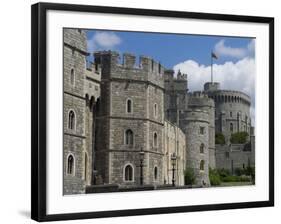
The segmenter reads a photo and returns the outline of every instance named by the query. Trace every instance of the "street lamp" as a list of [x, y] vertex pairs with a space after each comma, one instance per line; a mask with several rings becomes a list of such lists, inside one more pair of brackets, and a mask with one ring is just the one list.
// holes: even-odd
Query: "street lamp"
[[175, 170], [176, 160], [177, 158], [175, 152], [171, 155], [172, 167], [172, 186], [175, 186]]
[[143, 167], [144, 153], [142, 146], [141, 149], [139, 153], [140, 159], [140, 185], [143, 185]]

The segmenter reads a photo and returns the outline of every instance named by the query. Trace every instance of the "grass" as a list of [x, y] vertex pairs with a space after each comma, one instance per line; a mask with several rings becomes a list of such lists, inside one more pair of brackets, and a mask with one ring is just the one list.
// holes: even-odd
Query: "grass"
[[221, 182], [220, 186], [222, 187], [227, 186], [242, 186], [251, 185], [255, 185], [251, 182]]

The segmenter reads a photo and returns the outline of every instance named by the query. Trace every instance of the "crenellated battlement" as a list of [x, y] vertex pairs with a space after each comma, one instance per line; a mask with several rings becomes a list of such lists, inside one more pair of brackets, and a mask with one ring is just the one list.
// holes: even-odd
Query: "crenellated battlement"
[[175, 71], [171, 69], [168, 69], [164, 71], [164, 77], [165, 81], [187, 81], [187, 74], [183, 73], [180, 72], [182, 71], [178, 70], [176, 77], [175, 75]]
[[218, 90], [216, 91], [208, 92], [209, 97], [213, 98], [215, 102], [220, 103], [243, 103], [249, 105], [251, 104], [251, 97], [244, 93], [239, 91], [229, 90]]
[[201, 107], [205, 106], [214, 107], [214, 100], [210, 98], [209, 97], [206, 93], [207, 92], [200, 91], [196, 91], [188, 94], [189, 99], [188, 102], [189, 106], [192, 107]]
[[[95, 64], [96, 63], [101, 65], [102, 77], [104, 79], [113, 78], [133, 80], [144, 81], [148, 81], [163, 88], [164, 88], [164, 74], [165, 68], [158, 62], [149, 57], [145, 56], [140, 56], [138, 59], [139, 63], [137, 65], [137, 58], [134, 54], [126, 53], [122, 55], [115, 51], [99, 51], [94, 53], [95, 60]], [[121, 61], [121, 56], [123, 57]]]

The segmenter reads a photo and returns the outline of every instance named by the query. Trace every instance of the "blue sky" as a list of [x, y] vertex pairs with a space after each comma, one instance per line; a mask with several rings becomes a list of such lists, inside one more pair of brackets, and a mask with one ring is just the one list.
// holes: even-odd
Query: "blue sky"
[[[233, 48], [243, 48], [251, 42], [252, 38], [241, 38], [213, 36], [192, 35], [180, 34], [167, 34], [155, 33], [133, 32], [122, 32], [100, 31], [90, 30], [92, 31], [87, 31], [87, 36], [88, 40], [94, 42], [95, 36], [101, 33], [106, 33], [110, 36], [116, 36], [121, 41], [114, 44], [100, 44], [96, 40], [95, 47], [88, 50], [110, 50], [108, 49], [119, 51], [120, 53], [127, 52], [133, 53], [137, 55], [144, 55], [149, 56], [162, 63], [166, 68], [171, 68], [178, 63], [183, 61], [187, 58], [194, 60], [201, 64], [210, 64], [210, 52], [214, 50], [216, 43], [223, 39], [225, 40], [225, 45], [229, 45]], [[239, 59], [226, 56], [219, 58], [215, 63], [223, 63], [230, 60], [235, 62]]]
[[[213, 60], [213, 67], [214, 81], [221, 82], [221, 89], [229, 89], [242, 91], [251, 96], [252, 101], [251, 114], [254, 121], [255, 112], [255, 39], [251, 38], [239, 37], [213, 36], [198, 35], [178, 34], [155, 33], [135, 32], [127, 32], [99, 30], [86, 30], [87, 35], [88, 51], [91, 53], [100, 50], [113, 50], [117, 51], [121, 54], [125, 52], [133, 53], [137, 56], [144, 55], [151, 57], [160, 62], [164, 67], [174, 69], [175, 71], [180, 70], [188, 75], [188, 83], [190, 91], [198, 90], [202, 90], [204, 83], [210, 80], [210, 64], [212, 51], [218, 56], [218, 60]], [[88, 58], [92, 60], [92, 56]]]

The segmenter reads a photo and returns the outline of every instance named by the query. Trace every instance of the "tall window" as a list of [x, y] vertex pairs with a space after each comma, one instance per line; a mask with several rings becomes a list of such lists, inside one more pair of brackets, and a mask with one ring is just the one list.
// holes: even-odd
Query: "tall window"
[[127, 181], [133, 181], [133, 167], [130, 165], [126, 165], [124, 175], [124, 180]]
[[74, 159], [73, 155], [69, 155], [67, 159], [67, 174], [73, 175], [74, 173]]
[[127, 113], [132, 113], [132, 102], [129, 98], [127, 101]]
[[230, 117], [232, 117], [232, 112], [230, 110]]
[[158, 146], [158, 138], [157, 133], [154, 133], [153, 138], [153, 146], [156, 147]]
[[75, 74], [74, 69], [71, 69], [70, 79], [71, 85], [74, 85], [75, 83]]
[[230, 131], [233, 132], [233, 123], [230, 123]]
[[154, 169], [154, 180], [157, 180], [158, 178], [158, 168], [156, 166]]
[[156, 103], [154, 105], [154, 116], [156, 119], [158, 112], [158, 107]]
[[200, 153], [204, 153], [204, 145], [203, 142], [200, 146]]
[[204, 127], [200, 127], [199, 132], [202, 136], [204, 133]]
[[203, 171], [204, 171], [204, 167], [205, 163], [204, 160], [201, 160], [200, 163], [200, 170]]
[[125, 144], [128, 145], [133, 145], [133, 131], [131, 129], [127, 129], [129, 130], [126, 130], [125, 135]]
[[70, 112], [69, 110], [68, 121], [68, 128], [72, 130], [75, 128], [75, 114], [73, 110], [71, 110]]

